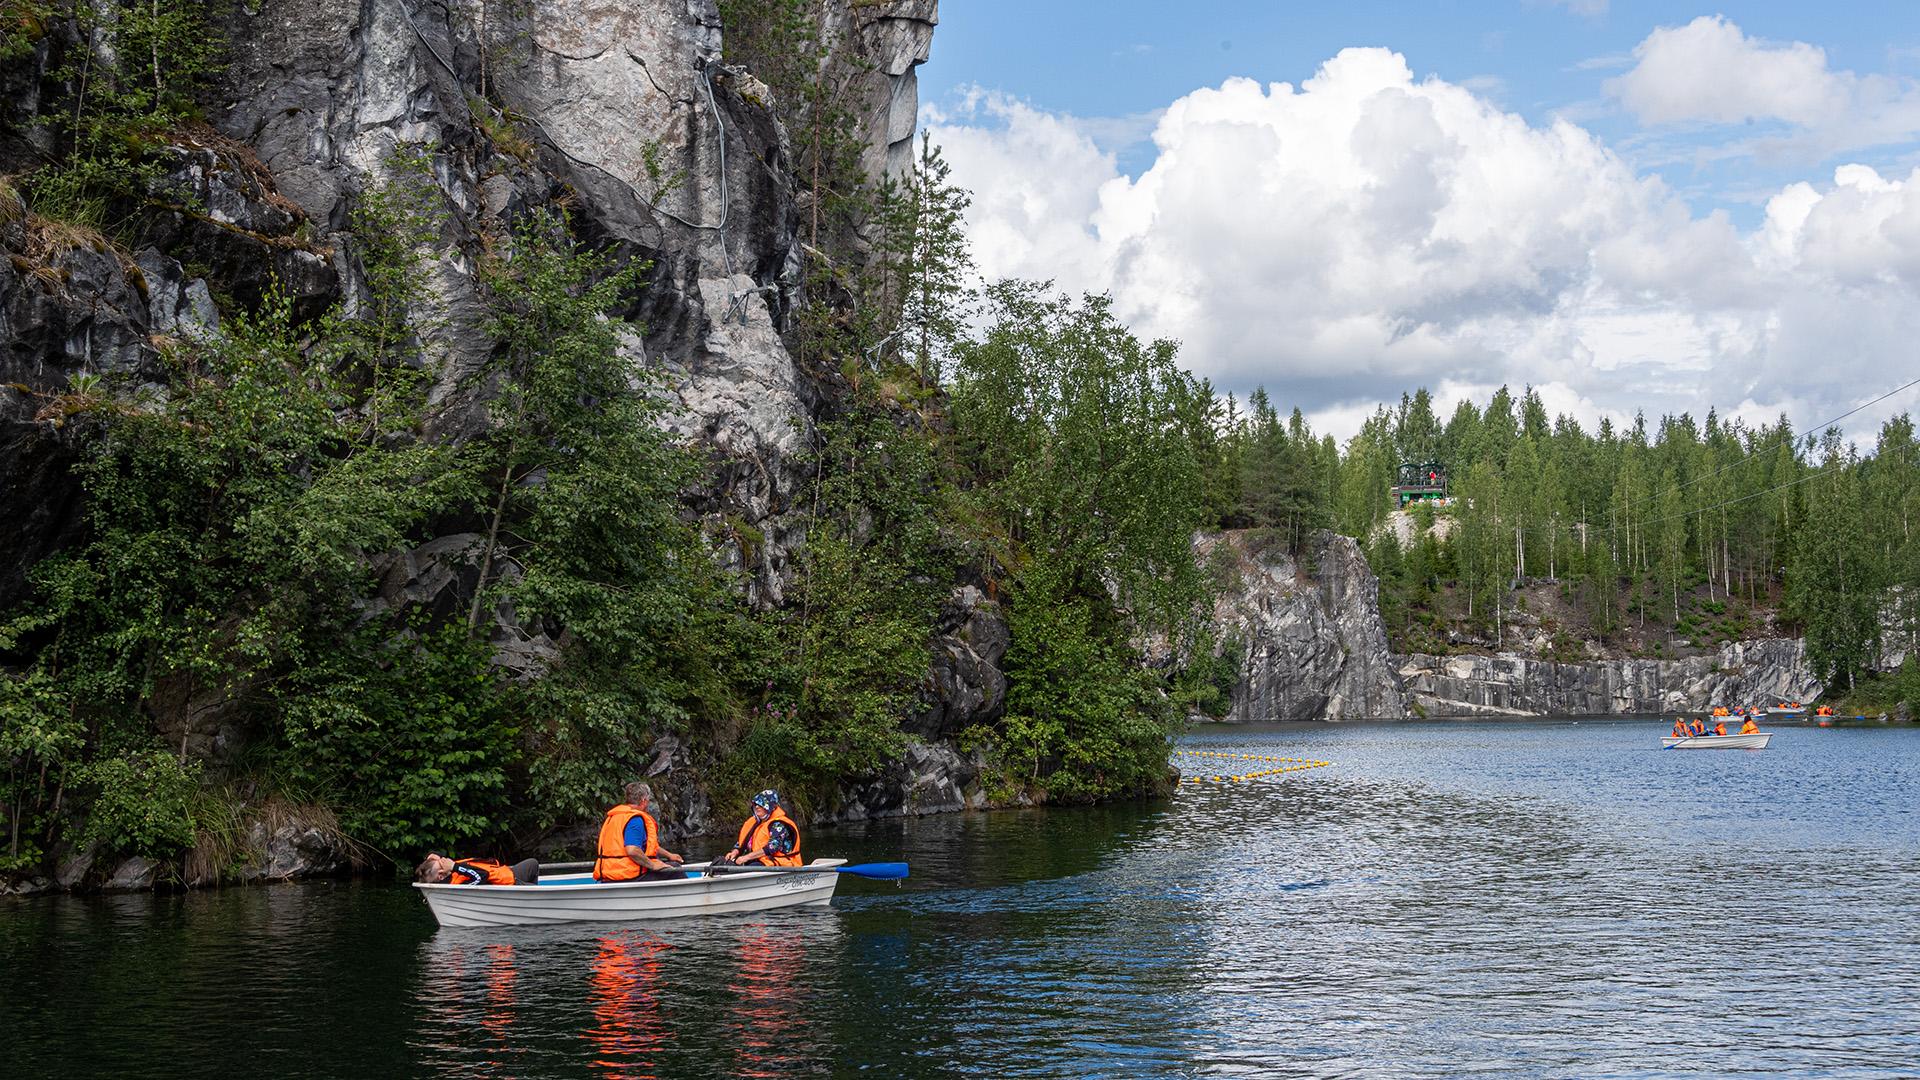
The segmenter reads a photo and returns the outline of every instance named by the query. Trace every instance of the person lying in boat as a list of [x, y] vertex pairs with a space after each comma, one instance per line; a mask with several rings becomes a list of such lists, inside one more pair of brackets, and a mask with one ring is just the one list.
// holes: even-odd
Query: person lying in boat
[[776, 790], [767, 789], [758, 793], [752, 798], [750, 815], [741, 826], [735, 847], [713, 860], [717, 864], [794, 866], [801, 865], [799, 828], [785, 812]]
[[648, 811], [653, 795], [650, 785], [642, 781], [627, 783], [624, 793], [626, 801], [607, 812], [599, 832], [592, 875], [596, 880], [606, 882], [685, 879], [688, 874], [677, 866], [685, 859], [660, 845], [658, 824]]
[[1744, 722], [1739, 732], [1741, 735], [1758, 734], [1760, 730], [1754, 720], [1749, 716]]
[[510, 866], [488, 859], [457, 859], [430, 852], [416, 870], [416, 881], [428, 883], [499, 885], [530, 885], [538, 883], [539, 861], [530, 857]]

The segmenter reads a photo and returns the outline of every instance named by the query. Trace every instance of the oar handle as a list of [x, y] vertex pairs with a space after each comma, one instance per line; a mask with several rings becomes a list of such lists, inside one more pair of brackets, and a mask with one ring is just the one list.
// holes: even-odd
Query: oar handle
[[[578, 862], [542, 863], [540, 869], [542, 873], [590, 870], [594, 864], [590, 861], [580, 861]], [[685, 863], [678, 866], [682, 869], [698, 870], [706, 868], [707, 863]]]
[[904, 862], [895, 862], [837, 866], [820, 866], [714, 865], [707, 871], [711, 874], [740, 873], [836, 873], [883, 880], [897, 880], [909, 877], [909, 865]]

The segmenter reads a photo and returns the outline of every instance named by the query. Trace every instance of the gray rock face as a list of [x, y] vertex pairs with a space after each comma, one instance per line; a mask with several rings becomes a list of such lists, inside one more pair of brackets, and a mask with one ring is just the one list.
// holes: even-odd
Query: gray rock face
[[97, 858], [97, 847], [90, 844], [81, 850], [68, 855], [60, 860], [56, 867], [54, 879], [59, 889], [71, 891], [85, 883]]
[[104, 886], [104, 891], [149, 891], [155, 887], [161, 867], [160, 863], [155, 860], [141, 856], [133, 856], [121, 862]]
[[1509, 654], [1437, 657], [1417, 654], [1401, 658], [1399, 672], [1413, 701], [1429, 716], [1514, 715], [1627, 715], [1704, 710], [1716, 705], [1744, 705], [1813, 700], [1823, 688], [1806, 666], [1804, 643], [1793, 638], [1724, 643], [1716, 657], [1679, 660], [1625, 660], [1584, 663], [1563, 663], [1529, 659]]
[[929, 58], [932, 36], [938, 21], [938, 0], [885, 0], [879, 3], [851, 4], [831, 11], [832, 35], [838, 49], [852, 50], [870, 71], [856, 86], [853, 110], [865, 134], [862, 163], [869, 177], [903, 177], [911, 171], [916, 152], [913, 144], [918, 108], [916, 68]]
[[353, 850], [337, 832], [295, 817], [274, 822], [256, 820], [250, 828], [247, 837], [248, 862], [239, 869], [237, 876], [244, 882], [279, 881], [341, 874], [358, 865]]
[[881, 775], [842, 790], [838, 807], [815, 818], [822, 821], [843, 821], [932, 814], [984, 808], [988, 801], [979, 780], [987, 765], [983, 752], [964, 753], [951, 743], [912, 740], [901, 760]]
[[925, 739], [951, 738], [972, 725], [997, 720], [1004, 708], [1008, 682], [1000, 666], [1010, 641], [1010, 632], [997, 606], [972, 585], [957, 588], [942, 609], [923, 711], [908, 719], [907, 729]]
[[1234, 690], [1229, 721], [1258, 722], [1313, 719], [1400, 718], [1407, 714], [1406, 700], [1390, 658], [1378, 604], [1378, 585], [1354, 539], [1323, 531], [1313, 536], [1299, 561], [1283, 552], [1256, 552], [1253, 532], [1235, 532], [1199, 538], [1194, 549], [1201, 562], [1224, 562], [1239, 585], [1222, 593], [1212, 618], [1216, 633], [1238, 639], [1246, 650], [1242, 679]]

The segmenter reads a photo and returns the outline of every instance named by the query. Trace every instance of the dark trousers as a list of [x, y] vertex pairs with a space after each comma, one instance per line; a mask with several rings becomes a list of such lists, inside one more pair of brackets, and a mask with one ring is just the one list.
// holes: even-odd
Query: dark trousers
[[664, 869], [656, 870], [644, 870], [636, 880], [643, 881], [682, 880], [687, 878], [687, 873], [683, 869], [669, 867]]
[[517, 886], [538, 884], [540, 864], [537, 858], [528, 858], [512, 865], [511, 869]]

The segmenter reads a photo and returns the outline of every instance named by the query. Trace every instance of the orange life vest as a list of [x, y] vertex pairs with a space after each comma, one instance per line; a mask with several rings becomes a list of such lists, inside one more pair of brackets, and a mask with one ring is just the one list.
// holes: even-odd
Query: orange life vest
[[[797, 826], [781, 807], [776, 806], [764, 822], [750, 815], [741, 827], [735, 851], [744, 855], [739, 861], [744, 865], [764, 865], [795, 866], [802, 865], [800, 850], [800, 834]], [[792, 851], [770, 857], [758, 854], [748, 855], [744, 853], [757, 853], [763, 850], [768, 841], [772, 825], [776, 822], [784, 822], [792, 831], [794, 842]]]
[[1831, 707], [1822, 705], [1816, 711], [1816, 715], [1823, 716], [1829, 716], [1833, 715], [1833, 711]]
[[[451, 884], [470, 884], [513, 885], [517, 882], [511, 869], [496, 861], [485, 859], [455, 859], [455, 872], [448, 877]], [[469, 880], [457, 872], [462, 867], [480, 875], [481, 880]]]
[[635, 817], [641, 818], [646, 824], [646, 842], [642, 852], [649, 857], [655, 857], [658, 851], [657, 826], [653, 818], [645, 812], [629, 804], [621, 804], [610, 809], [604, 818], [596, 844], [596, 858], [592, 876], [598, 881], [626, 881], [638, 879], [646, 868], [626, 854], [625, 831], [628, 824]]
[[1695, 720], [1690, 725], [1690, 734], [1696, 736], [1702, 736], [1707, 732], [1703, 721]]
[[1672, 732], [1673, 736], [1683, 738], [1689, 734], [1688, 730], [1684, 721], [1677, 719]]
[[1757, 726], [1752, 719], [1747, 719], [1740, 730], [1740, 734], [1754, 734], [1760, 732]]
[[1729, 710], [1724, 706], [1722, 707], [1715, 707], [1712, 711], [1712, 715], [1718, 717], [1729, 716]]
[[1723, 736], [1727, 734], [1725, 723], [1723, 722], [1715, 724], [1714, 735]]

